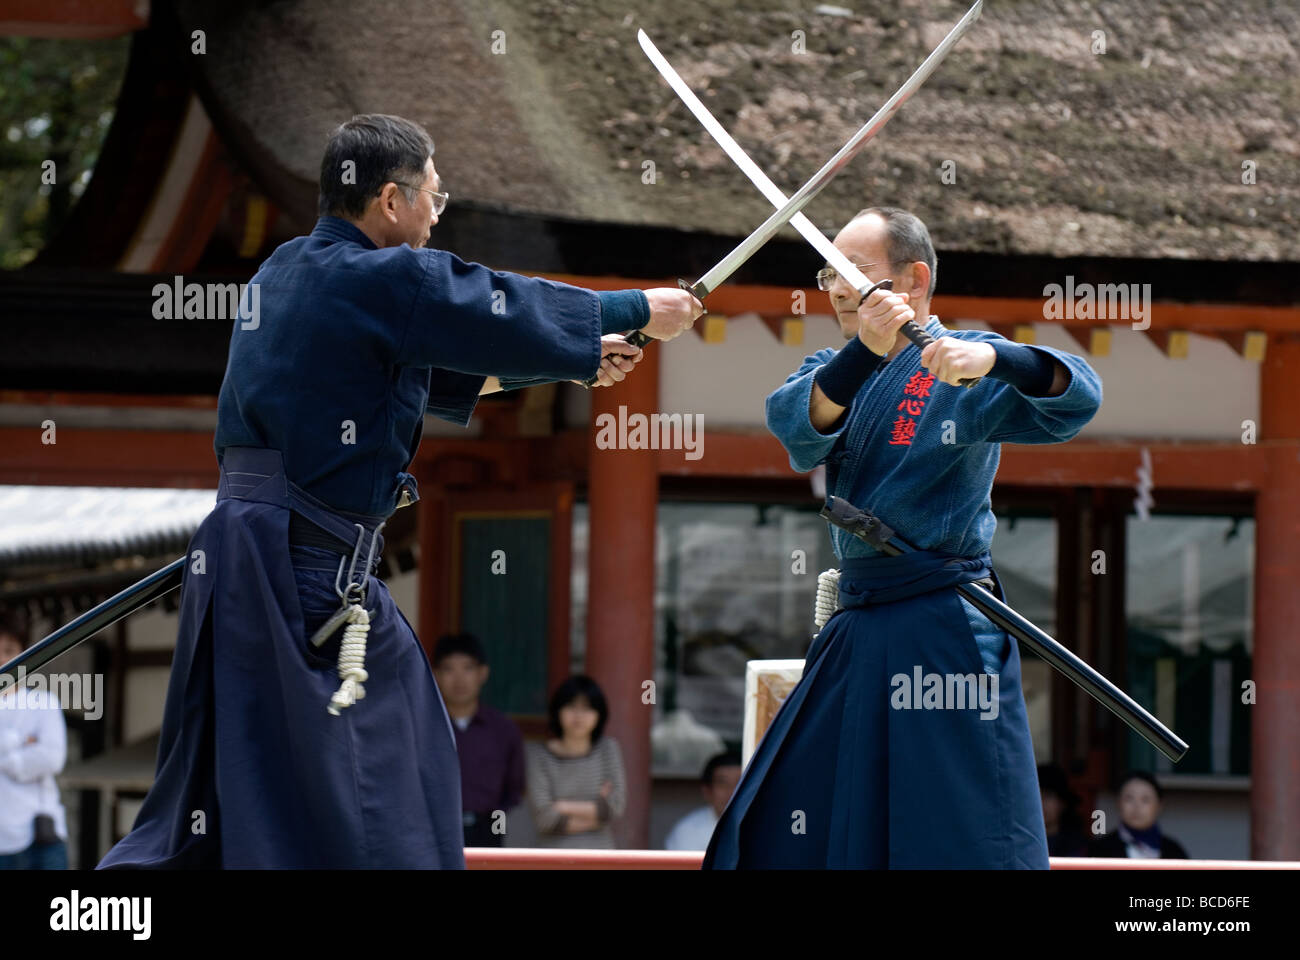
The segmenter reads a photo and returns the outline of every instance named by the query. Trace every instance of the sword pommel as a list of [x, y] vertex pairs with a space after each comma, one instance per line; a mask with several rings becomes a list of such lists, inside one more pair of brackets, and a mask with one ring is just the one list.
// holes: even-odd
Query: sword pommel
[[826, 503], [820, 512], [820, 516], [859, 539], [870, 544], [885, 553], [894, 554], [902, 552], [898, 546], [890, 542], [894, 536], [894, 531], [877, 517], [856, 507], [846, 500], [832, 495], [827, 498]]

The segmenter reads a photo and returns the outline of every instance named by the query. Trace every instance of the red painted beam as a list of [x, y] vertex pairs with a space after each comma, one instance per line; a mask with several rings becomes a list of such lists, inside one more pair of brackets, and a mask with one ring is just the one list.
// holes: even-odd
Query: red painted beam
[[716, 432], [705, 429], [703, 433], [702, 456], [695, 460], [687, 459], [684, 450], [656, 450], [660, 475], [689, 477], [706, 476], [738, 478], [763, 478], [796, 476], [789, 463], [788, 455], [777, 439], [765, 430], [749, 432]]
[[1158, 498], [1160, 488], [1246, 491], [1259, 490], [1266, 484], [1269, 463], [1264, 452], [1265, 445], [1194, 443], [1091, 442], [1076, 440], [1064, 444], [1040, 445], [1003, 444], [997, 478], [998, 482], [1022, 485], [1065, 486], [1135, 487], [1142, 448], [1148, 449], [1152, 460], [1153, 495]]
[[148, 25], [149, 3], [138, 0], [7, 0], [0, 12], [0, 35], [89, 39], [112, 37], [140, 30]]
[[[1160, 487], [1199, 490], [1258, 490], [1265, 483], [1269, 467], [1263, 444], [1096, 442], [1077, 440], [1057, 445], [1028, 445], [1004, 444], [997, 477], [998, 482], [1029, 486], [1091, 486], [1122, 487], [1135, 486], [1143, 446], [1150, 451], [1157, 493]], [[767, 432], [705, 432], [702, 458], [687, 461], [682, 450], [658, 450], [659, 473], [670, 476], [779, 477], [795, 475], [779, 442]], [[1299, 450], [1300, 444], [1285, 444]]]
[[1251, 709], [1251, 854], [1261, 859], [1300, 859], [1300, 753], [1296, 747], [1296, 728], [1300, 710], [1300, 656], [1297, 652], [1297, 625], [1300, 621], [1300, 471], [1300, 378], [1295, 374], [1300, 363], [1300, 343], [1274, 344], [1262, 364], [1260, 392], [1261, 435], [1270, 460], [1269, 481], [1257, 496], [1256, 513], [1254, 596], [1254, 629], [1251, 677], [1255, 683], [1255, 701]]
[[[42, 445], [40, 424], [25, 427], [0, 427], [0, 483], [36, 483], [78, 485], [215, 487], [217, 475], [211, 434], [205, 431], [110, 430], [57, 428], [55, 445]], [[495, 483], [529, 484], [541, 473], [577, 480], [593, 453], [594, 430], [573, 430], [552, 438], [510, 441], [433, 437], [425, 438], [415, 459], [421, 476], [443, 485], [489, 473]], [[1157, 497], [1160, 489], [1256, 491], [1263, 489], [1270, 480], [1270, 463], [1280, 470], [1300, 453], [1300, 440], [1265, 440], [1257, 444], [1166, 443], [1145, 445], [1151, 455]], [[1142, 442], [1093, 442], [1077, 440], [1058, 445], [1004, 445], [997, 478], [1000, 483], [1027, 486], [1135, 487]], [[682, 450], [636, 451], [599, 451], [606, 461], [629, 457], [661, 476], [740, 478], [796, 477], [783, 448], [769, 433], [758, 431], [705, 431], [702, 458], [687, 461]], [[631, 408], [629, 380], [622, 391], [597, 391], [592, 398], [608, 399], [616, 416], [618, 400]]]
[[43, 443], [44, 427], [0, 427], [0, 484], [26, 484], [204, 488], [216, 489], [219, 478], [212, 433], [205, 431], [111, 430], [60, 427], [56, 416], [52, 443]]
[[7, 404], [70, 406], [181, 408], [190, 409], [217, 409], [217, 397], [211, 394], [189, 395], [149, 395], [40, 390], [10, 390], [0, 389], [0, 405]]
[[[1190, 304], [1156, 301], [1152, 305], [1150, 327], [1159, 330], [1184, 330], [1208, 335], [1255, 330], [1291, 335], [1300, 332], [1300, 306], [1271, 306], [1214, 303]], [[802, 291], [808, 314], [830, 313], [825, 294], [813, 288], [724, 284], [708, 296], [709, 312], [733, 316], [753, 311], [764, 317], [778, 318], [791, 316], [795, 291]], [[933, 313], [946, 320], [966, 319], [983, 321], [993, 326], [1061, 322], [1044, 318], [1045, 298], [1014, 298], [936, 295], [932, 302]], [[601, 277], [548, 273], [550, 279], [598, 290], [666, 285], [676, 286], [676, 279]], [[1131, 325], [1129, 320], [1070, 319], [1069, 325], [1083, 328]]]

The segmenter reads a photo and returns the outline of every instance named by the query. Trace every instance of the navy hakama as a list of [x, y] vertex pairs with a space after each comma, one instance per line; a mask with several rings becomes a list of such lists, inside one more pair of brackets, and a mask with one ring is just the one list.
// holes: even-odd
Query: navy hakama
[[365, 605], [371, 619], [366, 651], [367, 697], [333, 717], [325, 709], [340, 682], [336, 670], [340, 633], [316, 650], [307, 639], [340, 605], [334, 588], [340, 553], [289, 545], [290, 507], [333, 534], [356, 540], [355, 520], [324, 508], [286, 480], [277, 451], [228, 447], [224, 456], [217, 506], [195, 533], [189, 548], [172, 679], [164, 714], [158, 776], [133, 830], [102, 860], [100, 867], [363, 867], [464, 867], [458, 762], [452, 728], [422, 647], [382, 581], [371, 575]]
[[1032, 748], [1021, 688], [1018, 647], [1004, 633], [995, 709], [976, 700], [957, 710], [950, 702], [926, 710], [894, 678], [920, 675], [978, 676], [985, 671], [980, 650], [968, 621], [966, 605], [951, 586], [989, 576], [988, 557], [964, 560], [918, 551], [901, 557], [844, 561], [841, 573], [841, 602], [846, 608], [825, 625], [808, 651], [803, 677], [793, 688], [759, 744], [715, 830], [704, 861], [705, 868], [1047, 868], [1047, 849]]

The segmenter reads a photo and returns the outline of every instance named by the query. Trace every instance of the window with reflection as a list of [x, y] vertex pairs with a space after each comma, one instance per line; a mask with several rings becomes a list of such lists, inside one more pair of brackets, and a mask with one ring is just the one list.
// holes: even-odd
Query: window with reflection
[[1151, 515], [1147, 520], [1131, 515], [1127, 520], [1126, 596], [1127, 690], [1187, 742], [1191, 750], [1176, 766], [1135, 734], [1128, 733], [1129, 766], [1179, 774], [1242, 775], [1249, 774], [1250, 712], [1247, 681], [1251, 680], [1254, 520], [1248, 517]]

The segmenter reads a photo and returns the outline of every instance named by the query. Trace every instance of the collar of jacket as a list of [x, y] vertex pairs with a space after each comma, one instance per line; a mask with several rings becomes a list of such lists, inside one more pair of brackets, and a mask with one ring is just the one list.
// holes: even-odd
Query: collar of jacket
[[378, 249], [377, 245], [359, 228], [351, 222], [341, 218], [330, 216], [323, 216], [318, 219], [310, 235], [337, 241], [347, 241], [357, 243], [368, 249]]

